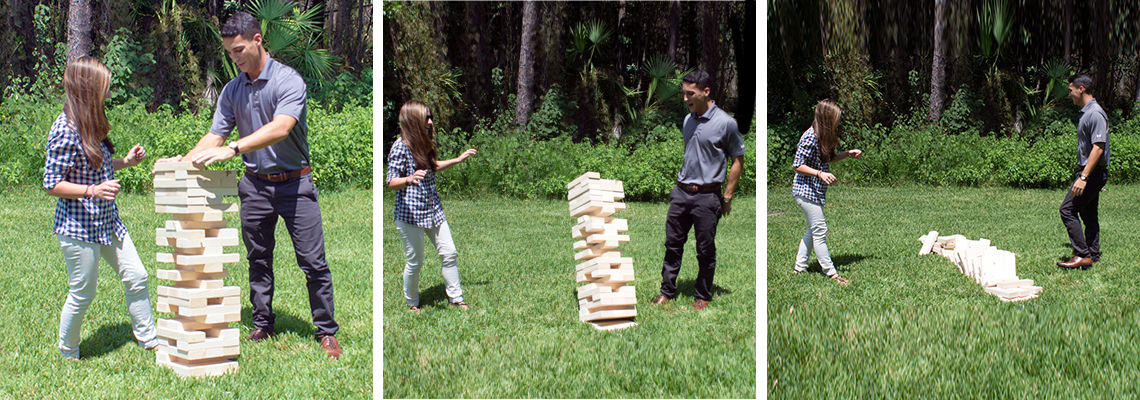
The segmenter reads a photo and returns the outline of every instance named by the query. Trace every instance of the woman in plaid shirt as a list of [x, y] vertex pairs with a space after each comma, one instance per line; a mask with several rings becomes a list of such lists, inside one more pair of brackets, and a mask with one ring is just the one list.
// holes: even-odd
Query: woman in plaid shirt
[[813, 248], [824, 274], [843, 285], [849, 282], [838, 274], [829, 255], [826, 242], [827, 228], [823, 213], [823, 209], [827, 187], [838, 180], [829, 170], [829, 163], [849, 158], [859, 159], [862, 150], [855, 149], [842, 152], [834, 151], [839, 141], [837, 134], [841, 109], [831, 99], [825, 99], [817, 105], [812, 126], [800, 138], [793, 163], [796, 174], [793, 181], [793, 195], [796, 202], [804, 212], [807, 225], [807, 229], [801, 240], [793, 272], [798, 273], [806, 271], [810, 254]]
[[44, 187], [48, 194], [59, 197], [55, 215], [54, 230], [65, 258], [70, 289], [60, 315], [59, 348], [65, 359], [79, 360], [80, 329], [84, 315], [96, 293], [99, 259], [103, 258], [118, 274], [124, 285], [125, 295], [134, 335], [140, 346], [153, 350], [158, 345], [148, 294], [148, 277], [114, 202], [120, 187], [117, 179], [113, 179], [113, 171], [136, 165], [145, 158], [145, 150], [137, 144], [121, 159], [112, 159], [113, 146], [107, 137], [110, 127], [104, 111], [104, 101], [108, 92], [111, 74], [107, 67], [93, 57], [85, 56], [68, 65], [63, 76], [66, 98], [63, 111], [52, 125], [46, 147], [46, 160], [44, 170]]
[[470, 309], [463, 299], [457, 264], [457, 254], [435, 185], [435, 174], [459, 163], [477, 152], [470, 148], [456, 158], [448, 160], [437, 160], [433, 131], [434, 127], [430, 110], [423, 102], [409, 101], [401, 108], [399, 116], [401, 136], [393, 145], [389, 153], [386, 184], [389, 189], [396, 191], [394, 208], [396, 226], [405, 247], [406, 265], [403, 273], [404, 281], [404, 295], [411, 312], [419, 312], [419, 273], [424, 259], [424, 237], [426, 236], [434, 243], [441, 258], [442, 271], [450, 304], [464, 310]]

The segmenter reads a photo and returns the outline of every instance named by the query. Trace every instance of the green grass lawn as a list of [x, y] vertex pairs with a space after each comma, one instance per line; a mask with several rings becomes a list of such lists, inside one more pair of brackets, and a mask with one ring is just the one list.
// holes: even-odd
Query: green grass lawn
[[614, 215], [628, 220], [630, 241], [621, 247], [634, 262], [637, 292], [638, 326], [616, 331], [598, 331], [579, 320], [571, 232], [575, 219], [569, 215], [567, 202], [546, 200], [525, 201], [491, 198], [442, 200], [459, 254], [460, 275], [469, 312], [450, 307], [443, 289], [439, 258], [429, 249], [420, 279], [422, 314], [409, 314], [402, 292], [403, 246], [392, 219], [393, 196], [385, 190], [383, 222], [384, 398], [755, 398], [756, 317], [755, 198], [737, 199], [733, 213], [718, 225], [718, 263], [713, 299], [707, 311], [693, 312], [693, 284], [697, 270], [691, 236], [678, 282], [680, 294], [676, 300], [663, 306], [649, 305], [659, 290], [667, 203], [628, 203], [628, 208]]
[[[242, 255], [242, 262], [226, 265], [230, 272], [226, 284], [241, 287], [242, 322], [230, 325], [241, 328], [242, 337], [238, 374], [185, 380], [155, 363], [155, 355], [135, 345], [124, 300], [122, 286], [113, 270], [104, 262], [100, 266], [98, 294], [84, 318], [81, 348], [82, 360], [77, 363], [64, 360], [57, 349], [60, 311], [68, 289], [63, 258], [52, 228], [56, 200], [37, 188], [0, 191], [0, 231], [4, 260], [0, 265], [0, 290], [4, 290], [0, 308], [0, 398], [191, 398], [210, 399], [243, 398], [373, 398], [372, 217], [372, 191], [357, 190], [320, 193], [326, 242], [326, 256], [333, 273], [339, 340], [345, 352], [339, 360], [329, 360], [315, 340], [304, 275], [296, 264], [283, 221], [277, 230], [275, 307], [278, 336], [258, 344], [243, 340], [251, 331], [248, 274], [244, 245], [225, 249]], [[117, 200], [121, 216], [150, 275], [152, 311], [157, 285], [170, 282], [155, 278], [155, 253], [170, 251], [155, 244], [155, 228], [162, 227], [170, 214], [155, 214], [152, 195], [121, 195]], [[239, 227], [237, 212], [225, 214], [230, 227]], [[155, 313], [156, 318], [172, 316], [166, 313]]]
[[[1054, 264], [1072, 253], [1057, 211], [1065, 191], [994, 188], [857, 187], [837, 186], [829, 190], [825, 211], [829, 229], [828, 246], [841, 274], [852, 282], [844, 288], [821, 275], [813, 254], [811, 275], [792, 275], [791, 270], [805, 222], [787, 187], [768, 191], [767, 329], [768, 353], [767, 391], [770, 398], [885, 398], [908, 397], [977, 398], [1112, 398], [1133, 396], [1140, 387], [1140, 331], [1136, 266], [1140, 253], [1136, 240], [1140, 225], [1137, 215], [1140, 186], [1109, 186], [1100, 199], [1103, 261], [1088, 271], [1063, 270]], [[1016, 253], [1018, 275], [1045, 288], [1038, 298], [1012, 303], [1002, 302], [958, 270], [949, 260], [937, 255], [918, 256], [918, 237], [934, 229], [941, 235], [961, 234], [971, 239], [988, 238], [993, 246]]]

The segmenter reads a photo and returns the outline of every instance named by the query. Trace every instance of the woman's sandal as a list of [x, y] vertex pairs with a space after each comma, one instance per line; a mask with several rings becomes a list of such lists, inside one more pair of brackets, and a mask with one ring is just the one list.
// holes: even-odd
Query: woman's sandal
[[837, 273], [832, 275], [828, 277], [834, 280], [838, 283], [844, 285], [848, 285], [849, 281], [843, 278]]
[[457, 307], [463, 310], [468, 310], [469, 306], [464, 302], [462, 301], [458, 301], [460, 302], [451, 302], [450, 305]]

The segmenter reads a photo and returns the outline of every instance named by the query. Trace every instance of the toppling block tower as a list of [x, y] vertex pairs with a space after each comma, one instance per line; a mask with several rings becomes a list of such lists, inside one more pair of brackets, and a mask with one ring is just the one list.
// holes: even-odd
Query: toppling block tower
[[223, 253], [223, 247], [240, 245], [239, 229], [227, 227], [222, 214], [239, 211], [238, 204], [223, 202], [223, 196], [237, 196], [237, 174], [233, 171], [205, 171], [202, 165], [188, 162], [156, 163], [154, 183], [156, 212], [172, 214], [172, 220], [166, 221], [165, 228], [156, 228], [156, 243], [161, 246], [173, 246], [173, 253], [157, 253], [157, 262], [173, 264], [173, 269], [157, 269], [156, 274], [159, 279], [175, 282], [170, 286], [157, 286], [157, 311], [176, 314], [174, 318], [159, 319], [157, 325], [159, 346], [156, 352], [156, 363], [168, 367], [181, 377], [213, 376], [238, 371], [238, 363], [233, 360], [239, 353], [240, 329], [228, 327], [228, 323], [240, 321], [240, 287], [224, 285], [223, 279], [229, 276], [223, 264], [239, 262], [239, 253]]
[[572, 229], [572, 237], [579, 240], [572, 246], [577, 252], [574, 259], [582, 262], [576, 266], [576, 281], [587, 284], [577, 289], [580, 308], [579, 315], [580, 320], [591, 323], [596, 329], [603, 330], [619, 329], [636, 325], [633, 319], [636, 315], [636, 302], [635, 287], [625, 285], [634, 280], [633, 259], [622, 256], [622, 252], [616, 248], [621, 244], [629, 241], [629, 236], [620, 233], [628, 231], [627, 220], [610, 217], [616, 212], [625, 209], [625, 204], [618, 201], [624, 198], [624, 190], [621, 181], [600, 179], [600, 173], [588, 172], [567, 184], [570, 215], [577, 218], [577, 223]]
[[1041, 292], [1042, 287], [1034, 285], [1034, 281], [1029, 279], [1020, 279], [1016, 272], [1016, 257], [1014, 253], [991, 246], [989, 239], [969, 240], [962, 235], [938, 236], [938, 231], [931, 231], [918, 239], [923, 243], [918, 255], [930, 253], [938, 254], [954, 262], [960, 272], [970, 277], [983, 286], [985, 291], [998, 297], [1003, 301], [1019, 301], [1034, 298]]

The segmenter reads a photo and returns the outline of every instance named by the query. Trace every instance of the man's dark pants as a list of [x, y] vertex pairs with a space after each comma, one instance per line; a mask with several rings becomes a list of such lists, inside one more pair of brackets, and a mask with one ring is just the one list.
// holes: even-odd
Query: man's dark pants
[[[1097, 168], [1087, 178], [1085, 188], [1081, 196], [1073, 196], [1071, 188], [1060, 206], [1060, 215], [1068, 233], [1074, 256], [1093, 259], [1098, 262], [1101, 255], [1099, 244], [1100, 227], [1098, 217], [1098, 209], [1099, 195], [1107, 180], [1107, 169]], [[1082, 231], [1081, 224], [1082, 220], [1086, 228]]]
[[695, 228], [695, 234], [698, 268], [698, 273], [695, 284], [695, 298], [708, 301], [713, 297], [711, 292], [716, 264], [716, 249], [715, 240], [716, 230], [721, 213], [721, 196], [720, 191], [691, 193], [675, 185], [670, 195], [671, 201], [666, 220], [665, 253], [662, 272], [661, 294], [671, 299], [677, 296], [676, 280], [681, 267], [683, 248], [691, 228]]
[[252, 322], [256, 328], [272, 331], [276, 316], [271, 309], [274, 289], [273, 254], [276, 242], [274, 235], [278, 217], [284, 220], [295, 250], [297, 263], [306, 276], [310, 305], [318, 337], [334, 335], [339, 329], [334, 317], [332, 275], [325, 259], [323, 231], [316, 189], [312, 182], [311, 174], [307, 174], [281, 182], [272, 182], [247, 173], [239, 184], [240, 210], [244, 244], [248, 251], [250, 291], [250, 299], [253, 307]]

